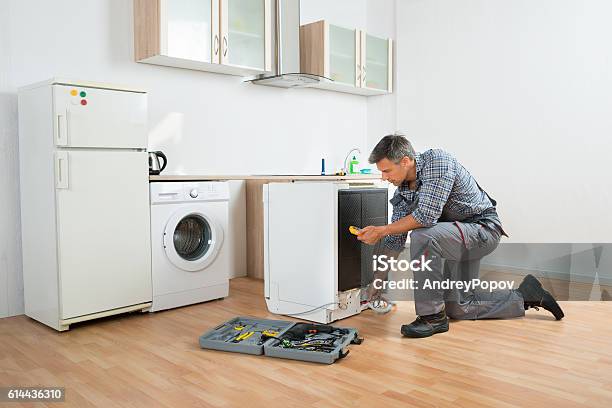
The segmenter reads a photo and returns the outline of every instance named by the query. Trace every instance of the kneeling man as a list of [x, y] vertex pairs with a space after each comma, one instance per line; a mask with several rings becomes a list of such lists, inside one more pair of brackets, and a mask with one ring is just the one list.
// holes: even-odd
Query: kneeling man
[[376, 165], [382, 174], [382, 178], [394, 184], [397, 189], [391, 201], [393, 208], [392, 223], [385, 226], [369, 226], [362, 229], [357, 237], [360, 241], [372, 245], [383, 239], [385, 250], [396, 258], [403, 249], [410, 231], [410, 256], [412, 260], [423, 259], [430, 260], [425, 268], [415, 268], [414, 273], [415, 288], [414, 295], [417, 318], [414, 322], [402, 326], [401, 333], [408, 337], [427, 337], [437, 333], [448, 331], [448, 319], [479, 319], [523, 317], [529, 307], [548, 309], [558, 321], [564, 316], [563, 311], [549, 292], [543, 289], [541, 283], [531, 275], [526, 276], [517, 289], [489, 291], [480, 289], [460, 290], [445, 290], [440, 283], [444, 279], [460, 280], [466, 282], [479, 278], [480, 259], [489, 254], [498, 246], [501, 236], [506, 236], [496, 210], [496, 202], [478, 184], [472, 175], [451, 155], [443, 150], [435, 149], [416, 154], [409, 140], [400, 135], [389, 135], [384, 137], [376, 146], [370, 155], [369, 162]]

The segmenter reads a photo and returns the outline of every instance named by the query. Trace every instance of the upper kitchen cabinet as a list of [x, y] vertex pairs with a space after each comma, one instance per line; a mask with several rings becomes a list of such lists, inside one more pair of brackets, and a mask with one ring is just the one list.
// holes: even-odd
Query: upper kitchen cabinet
[[392, 92], [393, 52], [391, 39], [384, 39], [375, 37], [360, 30], [345, 28], [321, 20], [308, 24], [302, 25], [300, 31], [300, 59], [301, 71], [305, 73], [319, 75], [332, 79], [334, 82], [321, 82], [313, 87], [363, 95], [380, 95]]
[[135, 61], [139, 62], [243, 76], [262, 74], [272, 71], [273, 44], [272, 39], [272, 13], [271, 0], [134, 0]]
[[337, 83], [354, 87], [360, 86], [360, 76], [359, 63], [360, 53], [359, 49], [360, 39], [360, 31], [352, 29], [348, 29], [330, 24], [324, 21], [319, 21], [300, 27], [300, 65], [301, 72], [323, 76], [333, 80]]
[[379, 38], [361, 31], [361, 66], [362, 70], [361, 79], [361, 87], [369, 90], [378, 90], [388, 92], [392, 92], [392, 66], [393, 68], [392, 40], [388, 39]]
[[221, 0], [221, 37], [222, 41], [221, 48], [221, 64], [239, 67], [255, 68], [261, 71], [270, 71], [272, 60], [270, 26], [271, 22], [270, 11], [270, 0]]

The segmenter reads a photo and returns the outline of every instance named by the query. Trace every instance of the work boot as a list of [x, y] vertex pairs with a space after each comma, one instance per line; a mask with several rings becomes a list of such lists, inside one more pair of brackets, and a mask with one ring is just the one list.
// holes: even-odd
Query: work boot
[[437, 314], [424, 316], [417, 316], [416, 320], [410, 324], [401, 326], [401, 332], [403, 336], [411, 338], [422, 338], [431, 336], [437, 333], [447, 332], [449, 329], [449, 322], [444, 310]]
[[552, 295], [547, 291], [543, 289], [541, 284], [533, 275], [529, 274], [524, 279], [517, 290], [522, 294], [524, 301], [524, 307], [526, 311], [530, 308], [534, 308], [538, 311], [540, 306], [553, 314], [556, 320], [560, 320], [564, 317], [564, 313]]

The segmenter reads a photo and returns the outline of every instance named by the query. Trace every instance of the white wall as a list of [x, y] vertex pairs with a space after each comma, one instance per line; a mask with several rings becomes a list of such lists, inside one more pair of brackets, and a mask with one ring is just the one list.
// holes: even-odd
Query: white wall
[[286, 90], [242, 83], [240, 78], [200, 72], [133, 63], [132, 0], [57, 0], [52, 2], [39, 0], [2, 0], [0, 4], [0, 131], [0, 192], [0, 304], [0, 316], [21, 313], [23, 309], [21, 276], [18, 190], [16, 89], [20, 86], [55, 76], [124, 84], [149, 90], [150, 124], [150, 148], [163, 151], [169, 156], [169, 164], [165, 174], [319, 174], [321, 158], [325, 157], [328, 170], [339, 169], [349, 147], [357, 146], [365, 151], [367, 135], [367, 99], [359, 96], [314, 90]]
[[398, 47], [397, 104], [398, 126], [406, 131], [420, 151], [428, 147], [441, 147], [455, 154], [499, 203], [500, 216], [513, 242], [611, 242], [612, 229], [609, 157], [612, 147], [612, 50], [610, 46], [612, 3], [606, 0], [399, 0], [397, 4], [397, 41]]
[[[385, 38], [396, 38], [396, 25], [395, 0], [300, 0], [300, 14], [301, 25], [324, 19], [333, 24], [353, 28], [365, 30], [370, 34]], [[396, 117], [396, 98], [395, 94], [367, 98], [367, 117], [366, 148], [359, 157], [362, 167], [376, 168], [367, 163], [368, 154], [382, 136], [395, 132], [397, 128]]]
[[18, 172], [18, 153], [16, 113], [16, 94], [7, 91], [12, 80], [10, 70], [11, 58], [8, 6], [4, 3], [0, 3], [0, 317], [22, 313], [23, 309], [23, 288], [21, 268], [20, 223]]
[[[312, 90], [282, 90], [242, 84], [238, 78], [132, 63], [132, 1], [124, 0], [55, 1], [7, 0], [0, 3], [0, 192], [0, 316], [19, 313], [23, 309], [19, 236], [16, 87], [56, 75], [140, 86], [150, 90], [151, 148], [163, 150], [171, 157], [167, 173], [210, 173], [228, 174], [285, 173], [318, 174], [322, 156], [326, 157], [329, 169], [339, 167], [347, 149], [355, 145], [363, 150], [362, 162], [379, 137], [396, 129], [405, 130], [418, 150], [438, 146], [453, 152], [499, 202], [500, 213], [513, 242], [610, 242], [612, 217], [606, 211], [612, 201], [606, 164], [608, 152], [612, 151], [611, 129], [612, 51], [608, 44], [612, 31], [606, 17], [612, 13], [612, 3], [604, 0], [376, 0], [359, 0], [347, 15], [341, 1], [325, 2], [326, 11], [346, 20], [335, 23], [353, 26], [356, 17], [372, 34], [396, 37], [395, 95], [369, 98]], [[572, 257], [571, 271], [576, 274], [576, 263]], [[386, 20], [395, 14], [395, 25]]]
[[[373, 148], [383, 136], [394, 133], [397, 129], [397, 93], [391, 93], [393, 94], [370, 97], [367, 100], [368, 125], [367, 136], [367, 150], [363, 152], [362, 159], [365, 165], [375, 169], [375, 165], [366, 164], [370, 152]], [[395, 22], [396, 14], [396, 0], [372, 0], [367, 2], [367, 32], [378, 37], [396, 39], [396, 26]], [[394, 43], [394, 62], [397, 57], [396, 48], [397, 40]], [[397, 70], [394, 70], [393, 83], [396, 84], [397, 74]]]
[[65, 0], [50, 2], [13, 0], [8, 2], [11, 13], [9, 28], [13, 50], [11, 68], [13, 92], [15, 87], [55, 75], [131, 84], [149, 90], [151, 136], [150, 145], [165, 151], [170, 159], [167, 173], [194, 172], [233, 174], [282, 172], [287, 173], [319, 173], [321, 156], [327, 156], [329, 166], [338, 166], [344, 151], [349, 145], [365, 143], [366, 99], [357, 96], [311, 90], [285, 90], [242, 83], [242, 78], [178, 69], [133, 63], [132, 2], [123, 0], [95, 0], [91, 1]]
[[369, 16], [367, 13], [369, 4], [377, 0], [300, 0], [300, 20], [301, 24], [306, 24], [324, 19], [332, 24], [349, 28], [364, 29], [367, 25]]

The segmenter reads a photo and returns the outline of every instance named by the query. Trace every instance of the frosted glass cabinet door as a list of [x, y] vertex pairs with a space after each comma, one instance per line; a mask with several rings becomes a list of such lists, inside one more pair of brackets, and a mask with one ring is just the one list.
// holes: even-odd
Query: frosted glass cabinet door
[[388, 39], [384, 39], [365, 34], [365, 62], [364, 71], [365, 87], [374, 89], [389, 90], [389, 83], [390, 79], [389, 75], [390, 43]]
[[332, 25], [329, 25], [329, 74], [331, 79], [338, 82], [354, 86], [358, 86], [357, 69], [357, 48], [358, 42], [357, 31]]
[[270, 0], [221, 0], [221, 51], [221, 63], [234, 66], [253, 68], [263, 71], [269, 70], [268, 66], [270, 62], [267, 56], [269, 50]]
[[211, 50], [214, 36], [213, 32], [212, 2], [217, 0], [161, 0], [161, 54], [171, 57], [197, 61], [212, 62]]

